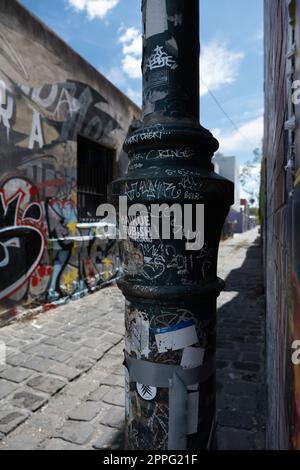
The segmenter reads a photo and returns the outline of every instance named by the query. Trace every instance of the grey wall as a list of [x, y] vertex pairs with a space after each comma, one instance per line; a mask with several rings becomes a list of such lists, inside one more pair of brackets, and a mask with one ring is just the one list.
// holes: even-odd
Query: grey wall
[[77, 228], [77, 135], [80, 134], [115, 150], [115, 174], [126, 168], [126, 155], [120, 156], [122, 144], [133, 120], [140, 117], [140, 110], [107, 80], [44, 25], [14, 0], [0, 0], [0, 314], [11, 312], [12, 316], [20, 305], [29, 306], [52, 302], [62, 297], [67, 298], [89, 291], [112, 275], [115, 269], [115, 248], [97, 237], [94, 226], [84, 230]]

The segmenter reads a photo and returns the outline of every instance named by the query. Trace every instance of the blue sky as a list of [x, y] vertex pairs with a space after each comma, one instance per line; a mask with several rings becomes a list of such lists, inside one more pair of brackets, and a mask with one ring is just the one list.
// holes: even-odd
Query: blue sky
[[[201, 123], [214, 132], [221, 144], [220, 150], [226, 155], [236, 155], [241, 164], [252, 158], [252, 150], [261, 145], [263, 130], [263, 0], [200, 0], [201, 8], [201, 76], [203, 81], [200, 88], [201, 100]], [[88, 61], [138, 104], [141, 100], [141, 81], [140, 70], [141, 48], [140, 27], [141, 17], [140, 8], [141, 0], [21, 0], [21, 3], [34, 13]], [[208, 88], [237, 126], [237, 130], [217, 105], [208, 91]]]

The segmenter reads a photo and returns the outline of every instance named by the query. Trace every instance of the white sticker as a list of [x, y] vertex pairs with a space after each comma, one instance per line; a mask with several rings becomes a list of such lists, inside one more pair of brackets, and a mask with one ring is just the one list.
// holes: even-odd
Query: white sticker
[[198, 342], [198, 339], [194, 322], [192, 321], [184, 321], [180, 323], [169, 327], [155, 329], [155, 337], [158, 350], [159, 353], [163, 353], [169, 350], [173, 350], [174, 351], [185, 348], [194, 344]]
[[186, 369], [194, 368], [199, 366], [202, 365], [205, 351], [206, 350], [202, 348], [192, 347], [188, 347], [183, 350], [183, 352], [181, 362], [181, 366]]
[[168, 29], [167, 13], [166, 4], [166, 0], [152, 0], [147, 2], [146, 11], [146, 29], [145, 34], [146, 38], [148, 38], [158, 34], [162, 33]]
[[154, 399], [157, 393], [157, 388], [151, 386], [138, 383], [136, 383], [136, 387], [137, 391], [141, 398], [142, 398], [145, 400], [150, 401]]
[[188, 394], [188, 434], [194, 434], [198, 432], [198, 425], [199, 403], [199, 392], [193, 392]]

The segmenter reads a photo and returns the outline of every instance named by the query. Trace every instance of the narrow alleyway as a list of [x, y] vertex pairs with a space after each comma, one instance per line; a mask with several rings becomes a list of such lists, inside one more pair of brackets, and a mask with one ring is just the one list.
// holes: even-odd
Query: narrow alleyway
[[226, 280], [226, 286], [225, 291], [221, 293], [218, 303], [217, 358], [217, 381], [218, 435], [218, 449], [263, 449], [265, 445], [265, 414], [266, 408], [265, 385], [265, 356], [264, 352], [265, 332], [265, 309], [262, 280], [261, 249], [259, 242], [258, 229], [242, 234], [238, 234], [221, 245], [219, 257], [219, 276]]
[[[124, 299], [116, 287], [111, 287], [26, 321], [12, 324], [0, 330], [0, 340], [7, 346], [7, 365], [0, 368], [0, 449], [85, 449], [122, 448], [123, 402], [122, 349]], [[264, 449], [264, 424], [265, 402], [264, 376], [264, 298], [262, 291], [260, 248], [257, 243], [258, 233], [256, 229], [220, 244], [219, 275], [226, 280], [226, 289], [219, 298], [218, 331], [218, 448], [223, 449]]]

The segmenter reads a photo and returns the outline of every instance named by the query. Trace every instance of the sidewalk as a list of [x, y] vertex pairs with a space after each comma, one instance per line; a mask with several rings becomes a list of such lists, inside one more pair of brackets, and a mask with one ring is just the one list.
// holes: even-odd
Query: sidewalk
[[[123, 448], [122, 436], [124, 410], [122, 357], [123, 341], [124, 300], [117, 287], [110, 287], [77, 301], [40, 315], [36, 318], [12, 324], [0, 330], [0, 340], [7, 345], [7, 366], [0, 368], [0, 449], [84, 449]], [[264, 297], [261, 293], [261, 276], [260, 249], [255, 242], [259, 232], [254, 230], [220, 244], [219, 275], [226, 280], [226, 289], [219, 298], [218, 325], [218, 445], [220, 449], [264, 449], [264, 415], [265, 409], [264, 394]]]

